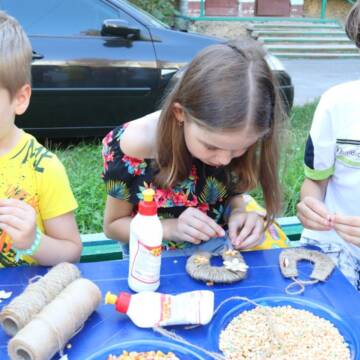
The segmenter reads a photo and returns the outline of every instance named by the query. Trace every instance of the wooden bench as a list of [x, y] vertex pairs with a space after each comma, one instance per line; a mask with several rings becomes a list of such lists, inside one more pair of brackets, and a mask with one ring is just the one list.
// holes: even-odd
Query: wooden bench
[[80, 261], [83, 262], [90, 262], [110, 260], [118, 259], [122, 259], [122, 249], [121, 244], [117, 241], [107, 238], [104, 233], [97, 233], [95, 234], [85, 234], [81, 235], [82, 240], [83, 244], [83, 249]]
[[[120, 259], [123, 257], [122, 248], [120, 243], [114, 240], [107, 238], [104, 233], [98, 233], [96, 234], [85, 234], [81, 236], [83, 244], [83, 249], [81, 257], [81, 262], [90, 262]], [[303, 227], [296, 216], [291, 217], [286, 217], [278, 218], [277, 221], [289, 239], [290, 240], [295, 242], [299, 241]]]
[[294, 241], [299, 241], [303, 230], [303, 226], [300, 222], [298, 218], [295, 216], [291, 216], [293, 217], [287, 217], [277, 218], [277, 221], [285, 233], [289, 240]]

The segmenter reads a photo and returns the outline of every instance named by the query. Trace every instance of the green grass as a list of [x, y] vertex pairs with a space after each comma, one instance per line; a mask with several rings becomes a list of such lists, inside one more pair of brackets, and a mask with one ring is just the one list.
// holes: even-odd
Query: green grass
[[[101, 177], [102, 168], [101, 145], [100, 140], [93, 140], [69, 146], [64, 149], [57, 148], [54, 150], [61, 160], [66, 168], [69, 176], [72, 188], [79, 204], [79, 208], [76, 212], [76, 217], [81, 233], [87, 233], [102, 232], [102, 226], [103, 212], [106, 196], [104, 186]], [[316, 103], [312, 103], [301, 107], [294, 107], [291, 114], [286, 139], [287, 144], [282, 146], [282, 153], [281, 170], [280, 175], [284, 193], [283, 216], [292, 216], [296, 214], [296, 205], [299, 199], [299, 191], [304, 178], [303, 171], [303, 161], [304, 147], [316, 105]], [[261, 192], [255, 190], [252, 194], [261, 202]]]
[[102, 167], [101, 144], [99, 140], [98, 141], [84, 142], [70, 146], [65, 149], [57, 149], [53, 151], [57, 154], [67, 170], [71, 185], [79, 206], [76, 212], [76, 219], [81, 233], [89, 233], [102, 232], [102, 228], [103, 214], [106, 196], [104, 186], [101, 177]]
[[286, 151], [282, 155], [282, 162], [280, 176], [284, 194], [284, 203], [283, 207], [284, 211], [283, 216], [292, 216], [296, 214], [296, 205], [299, 200], [300, 189], [304, 179], [304, 173], [303, 169], [304, 159], [304, 150], [306, 141], [310, 128], [313, 116], [317, 103], [313, 103], [300, 107], [294, 107], [290, 118], [287, 143], [285, 146]]

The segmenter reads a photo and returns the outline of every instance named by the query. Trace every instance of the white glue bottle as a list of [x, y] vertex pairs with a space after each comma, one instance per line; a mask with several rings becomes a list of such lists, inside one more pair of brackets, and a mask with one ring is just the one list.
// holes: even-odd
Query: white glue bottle
[[200, 290], [196, 291], [187, 292], [176, 295], [163, 294], [155, 292], [144, 292], [137, 294], [131, 294], [122, 292], [117, 296], [108, 292], [105, 297], [105, 304], [114, 304], [117, 311], [127, 314], [136, 326], [143, 328], [147, 328], [160, 326], [177, 325], [207, 324], [211, 321], [214, 311], [214, 292], [207, 290]]
[[132, 220], [130, 224], [129, 257], [129, 263], [128, 284], [131, 289], [136, 292], [149, 291], [156, 291], [160, 284], [160, 278], [161, 256], [163, 232], [162, 225], [157, 215], [157, 207], [154, 198], [155, 193], [153, 189], [147, 189], [143, 191], [143, 200], [139, 202], [138, 212]]

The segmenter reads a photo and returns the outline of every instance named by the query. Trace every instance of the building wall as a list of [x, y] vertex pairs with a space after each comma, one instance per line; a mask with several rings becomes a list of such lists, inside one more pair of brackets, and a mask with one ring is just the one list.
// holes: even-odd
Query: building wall
[[291, 17], [302, 17], [303, 15], [304, 0], [290, 0], [291, 6]]
[[188, 0], [188, 12], [189, 16], [199, 16], [200, 14], [200, 1], [196, 0]]
[[[255, 16], [255, 0], [205, 0], [204, 3], [205, 16], [230, 16], [251, 17]], [[304, 0], [290, 0], [291, 6], [291, 17], [299, 17], [303, 16]], [[189, 8], [189, 16], [200, 16], [200, 0], [188, 0]], [[320, 0], [315, 0], [318, 2]]]
[[[341, 0], [327, 0], [326, 17], [329, 18], [334, 18], [344, 22], [347, 14], [351, 10], [351, 5], [347, 1]], [[317, 0], [304, 0], [304, 16], [309, 17], [319, 17], [321, 12], [321, 1]]]
[[251, 17], [255, 16], [255, 0], [239, 0], [239, 16], [246, 17]]

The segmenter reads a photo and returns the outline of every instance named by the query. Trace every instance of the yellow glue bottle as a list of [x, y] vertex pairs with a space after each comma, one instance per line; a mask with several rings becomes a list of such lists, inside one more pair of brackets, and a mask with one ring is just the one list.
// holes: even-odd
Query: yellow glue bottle
[[131, 289], [136, 292], [149, 291], [156, 291], [160, 284], [161, 253], [163, 233], [162, 225], [157, 215], [157, 207], [154, 198], [155, 193], [153, 189], [146, 189], [143, 193], [143, 200], [139, 202], [138, 212], [130, 224], [129, 257], [129, 263], [128, 284]]

